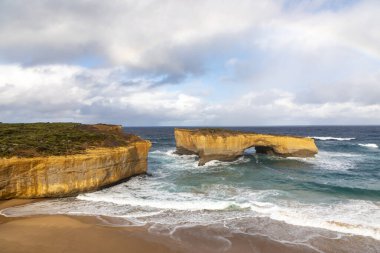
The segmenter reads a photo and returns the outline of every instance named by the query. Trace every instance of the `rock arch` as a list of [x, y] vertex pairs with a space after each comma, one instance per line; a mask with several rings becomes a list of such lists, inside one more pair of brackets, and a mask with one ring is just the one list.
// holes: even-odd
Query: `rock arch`
[[274, 135], [242, 132], [220, 129], [175, 129], [175, 134], [177, 154], [195, 154], [199, 156], [199, 165], [203, 165], [207, 162], [213, 160], [228, 161], [232, 161], [243, 155], [245, 150], [252, 147], [256, 147], [256, 152], [286, 157], [290, 156], [301, 157], [310, 157], [319, 152], [313, 139], [304, 137], [280, 135]]

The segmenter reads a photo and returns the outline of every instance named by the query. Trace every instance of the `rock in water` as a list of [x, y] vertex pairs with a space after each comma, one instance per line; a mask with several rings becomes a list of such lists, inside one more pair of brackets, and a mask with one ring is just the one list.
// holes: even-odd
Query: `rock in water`
[[[95, 190], [114, 184], [131, 176], [145, 173], [147, 169], [147, 156], [151, 143], [136, 136], [124, 134], [120, 126], [108, 125], [88, 125], [76, 124], [72, 127], [65, 124], [64, 125], [41, 123], [37, 126], [26, 124], [0, 124], [0, 138], [6, 129], [10, 134], [20, 128], [21, 135], [29, 128], [28, 136], [46, 127], [46, 131], [37, 133], [38, 144], [50, 138], [54, 139], [59, 131], [59, 136], [74, 136], [69, 143], [75, 143], [76, 147], [66, 147], [67, 154], [60, 154], [57, 150], [61, 148], [58, 139], [55, 144], [45, 145], [44, 153], [38, 149], [33, 147], [34, 143], [29, 140], [24, 140], [30, 145], [15, 151], [8, 156], [3, 155], [0, 159], [0, 199], [21, 198], [64, 197]], [[8, 135], [6, 145], [13, 141], [17, 144], [18, 138], [12, 138]], [[86, 148], [82, 149], [81, 144]]]
[[262, 153], [276, 155], [284, 157], [311, 157], [318, 153], [318, 150], [313, 139], [309, 138], [293, 136], [263, 134], [243, 132], [220, 129], [198, 129], [194, 130], [186, 129], [175, 129], [176, 151], [177, 154], [195, 154], [199, 156], [199, 165], [203, 165], [207, 162], [212, 160], [227, 161], [232, 161], [243, 155], [244, 151], [249, 148], [255, 147], [257, 153]]

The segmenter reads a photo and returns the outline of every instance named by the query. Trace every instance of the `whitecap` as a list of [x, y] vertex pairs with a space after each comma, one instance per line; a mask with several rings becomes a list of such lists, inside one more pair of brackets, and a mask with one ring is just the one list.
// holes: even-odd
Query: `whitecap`
[[307, 163], [312, 164], [318, 167], [318, 169], [335, 170], [339, 170], [343, 171], [355, 168], [356, 164], [366, 158], [362, 154], [343, 152], [333, 152], [321, 151], [313, 157], [308, 158], [296, 157], [288, 157], [285, 159], [295, 160]]
[[[203, 165], [202, 167], [206, 168], [209, 167], [226, 166], [237, 164], [240, 164], [247, 163], [251, 160], [247, 157], [242, 156], [237, 159], [233, 161], [224, 161], [212, 160]], [[197, 164], [196, 166], [198, 166]]]
[[370, 148], [378, 148], [378, 145], [373, 143], [368, 143], [366, 144], [357, 144], [360, 146]]
[[165, 156], [175, 158], [184, 158], [186, 159], [198, 157], [195, 155], [182, 155], [176, 154], [175, 149], [171, 149], [169, 150], [164, 150], [166, 151], [161, 150], [157, 150], [150, 152], [150, 154], [157, 155]]
[[308, 138], [312, 138], [318, 140], [327, 141], [331, 140], [340, 141], [348, 141], [356, 139], [357, 138], [351, 137], [339, 137], [323, 136], [308, 136]]

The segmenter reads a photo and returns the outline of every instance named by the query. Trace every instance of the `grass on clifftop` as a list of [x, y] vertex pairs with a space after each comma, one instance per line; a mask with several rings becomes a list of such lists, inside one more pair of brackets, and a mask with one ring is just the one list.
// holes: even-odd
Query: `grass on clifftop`
[[231, 136], [243, 134], [243, 135], [248, 134], [258, 134], [275, 136], [282, 137], [306, 138], [309, 138], [307, 137], [295, 135], [285, 134], [259, 133], [252, 131], [240, 130], [236, 130], [221, 128], [192, 128], [188, 129], [184, 128], [178, 128], [178, 130], [184, 130], [190, 132], [194, 134], [201, 134], [201, 135], [205, 134], [209, 134], [219, 136]]
[[85, 125], [77, 123], [46, 123], [12, 124], [0, 123], [0, 157], [9, 157], [13, 156], [24, 157], [29, 157], [55, 155], [66, 155], [83, 153], [87, 148], [100, 147], [115, 147], [122, 146], [140, 139], [136, 136], [122, 133], [121, 131], [106, 129], [108, 125]]

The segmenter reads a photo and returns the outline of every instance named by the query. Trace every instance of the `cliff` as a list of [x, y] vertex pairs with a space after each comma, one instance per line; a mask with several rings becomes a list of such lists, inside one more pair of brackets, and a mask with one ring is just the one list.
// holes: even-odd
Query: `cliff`
[[176, 151], [177, 154], [195, 154], [199, 156], [199, 165], [203, 165], [207, 162], [213, 160], [228, 161], [232, 161], [243, 155], [245, 149], [255, 147], [257, 153], [262, 153], [282, 156], [285, 157], [310, 157], [315, 155], [318, 151], [313, 139], [294, 136], [274, 135], [242, 132], [219, 129], [199, 129], [195, 130], [183, 129], [175, 129]]
[[[0, 199], [23, 198], [60, 197], [71, 196], [79, 193], [96, 190], [116, 183], [131, 176], [147, 172], [147, 156], [151, 143], [132, 135], [124, 134], [120, 126], [106, 125], [80, 125], [79, 129], [83, 131], [75, 141], [75, 147], [65, 147], [68, 154], [54, 155], [43, 153], [35, 153], [40, 149], [32, 147], [25, 147], [17, 152], [22, 155], [4, 156], [0, 158]], [[58, 149], [59, 142], [56, 147], [49, 143], [48, 151]], [[55, 124], [43, 127], [50, 129], [55, 133], [51, 128], [60, 128]], [[17, 138], [7, 137], [10, 142], [19, 140]], [[70, 134], [75, 133], [77, 128], [70, 128]], [[51, 133], [44, 136], [48, 138], [53, 138]], [[64, 132], [60, 135], [64, 136], [69, 132]]]
[[10, 124], [0, 123], [0, 158], [5, 157], [7, 158], [15, 156], [20, 157], [32, 157], [64, 155], [68, 155], [84, 153], [88, 148], [107, 147], [116, 147], [128, 145], [130, 143], [141, 139], [136, 136], [122, 132], [122, 126], [116, 125], [97, 124], [93, 125], [88, 125], [76, 123], [26, 123]]

